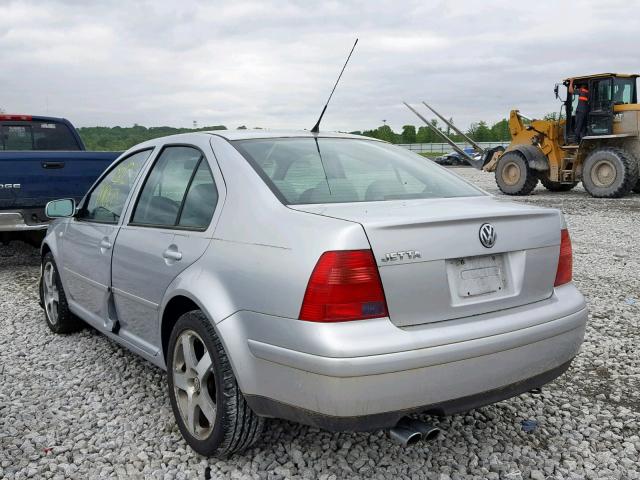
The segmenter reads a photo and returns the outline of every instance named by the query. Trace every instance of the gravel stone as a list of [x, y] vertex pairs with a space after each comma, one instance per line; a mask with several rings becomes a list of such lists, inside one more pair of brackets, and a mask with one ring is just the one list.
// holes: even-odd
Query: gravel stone
[[[113, 478], [202, 479], [206, 478], [271, 479], [482, 479], [640, 479], [640, 300], [640, 194], [614, 200], [593, 199], [579, 186], [569, 193], [550, 193], [540, 186], [530, 196], [510, 199], [528, 204], [554, 207], [563, 210], [570, 229], [574, 252], [574, 280], [589, 302], [590, 317], [583, 349], [568, 372], [536, 395], [528, 394], [464, 414], [441, 419], [423, 417], [443, 429], [443, 435], [433, 443], [421, 443], [404, 449], [391, 442], [384, 432], [358, 433], [333, 433], [274, 419], [259, 444], [250, 451], [224, 459], [204, 459], [190, 450], [180, 436], [169, 405], [165, 373], [89, 328], [69, 336], [54, 336], [46, 326], [37, 299], [38, 251], [18, 241], [0, 248], [0, 478], [96, 479]], [[464, 167], [452, 170], [501, 198], [492, 175]], [[539, 427], [532, 433], [522, 432], [522, 420], [535, 420]]]

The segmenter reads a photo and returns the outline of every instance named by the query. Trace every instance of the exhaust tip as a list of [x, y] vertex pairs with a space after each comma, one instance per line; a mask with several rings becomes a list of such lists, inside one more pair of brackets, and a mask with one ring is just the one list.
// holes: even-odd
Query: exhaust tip
[[438, 427], [434, 427], [427, 424], [425, 424], [431, 428], [425, 432], [427, 433], [423, 433], [423, 437], [425, 441], [432, 441], [437, 439], [440, 435], [441, 431]]
[[390, 438], [396, 443], [404, 447], [416, 444], [418, 442], [422, 439], [422, 434], [416, 430], [412, 430], [407, 428], [397, 426], [390, 429], [389, 434]]
[[389, 431], [391, 438], [397, 442], [404, 446], [415, 443], [420, 440], [433, 441], [437, 439], [441, 432], [440, 428], [413, 418], [407, 417], [403, 417], [399, 421], [396, 426]]

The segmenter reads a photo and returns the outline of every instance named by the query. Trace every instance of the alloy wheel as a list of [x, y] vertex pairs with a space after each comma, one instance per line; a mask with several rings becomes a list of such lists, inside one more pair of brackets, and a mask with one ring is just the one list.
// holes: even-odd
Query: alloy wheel
[[179, 335], [175, 345], [172, 369], [174, 393], [180, 415], [190, 434], [200, 440], [208, 438], [213, 430], [217, 410], [215, 381], [212, 368], [212, 358], [202, 338], [194, 330], [186, 330]]
[[44, 268], [43, 277], [43, 297], [47, 318], [52, 325], [56, 325], [58, 322], [59, 306], [59, 293], [56, 282], [56, 272], [55, 267], [52, 262], [47, 262]]

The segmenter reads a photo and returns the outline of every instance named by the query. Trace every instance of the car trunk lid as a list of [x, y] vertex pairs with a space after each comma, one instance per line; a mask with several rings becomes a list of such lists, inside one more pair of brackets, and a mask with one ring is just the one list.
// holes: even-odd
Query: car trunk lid
[[[559, 211], [512, 203], [487, 196], [475, 197], [292, 206], [295, 210], [357, 222], [362, 225], [368, 238], [379, 269], [392, 322], [399, 326], [416, 325], [487, 313], [543, 300], [552, 294], [558, 259], [562, 221]], [[479, 230], [483, 224], [489, 224], [496, 230], [495, 244], [489, 248], [481, 244]]]

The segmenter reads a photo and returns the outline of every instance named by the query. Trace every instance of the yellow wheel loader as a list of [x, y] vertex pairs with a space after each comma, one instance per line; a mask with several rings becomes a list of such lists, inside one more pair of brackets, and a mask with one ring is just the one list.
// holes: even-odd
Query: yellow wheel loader
[[[469, 142], [478, 155], [474, 158], [458, 147], [449, 137], [433, 126], [409, 104], [404, 104], [446, 141], [474, 167], [489, 172], [495, 172], [496, 183], [502, 192], [508, 195], [529, 195], [540, 181], [549, 191], [569, 191], [581, 180], [586, 191], [594, 197], [607, 198], [623, 197], [633, 191], [640, 192], [640, 107], [637, 97], [636, 75], [605, 73], [573, 78], [574, 86], [586, 86], [589, 91], [589, 108], [586, 119], [586, 131], [577, 136], [575, 131], [576, 117], [575, 112], [578, 101], [577, 88], [574, 95], [567, 90], [559, 120], [537, 120], [528, 118], [515, 109], [510, 112], [509, 125], [512, 141], [506, 148], [483, 149], [427, 104], [422, 102], [447, 125]], [[565, 79], [563, 85], [568, 88], [571, 79]], [[555, 94], [559, 99], [559, 85], [555, 86]]]

